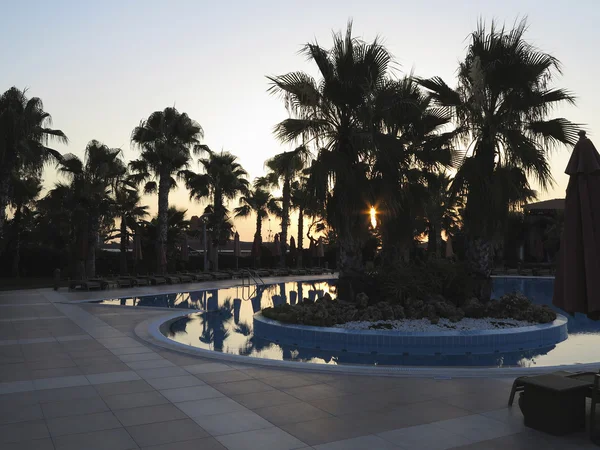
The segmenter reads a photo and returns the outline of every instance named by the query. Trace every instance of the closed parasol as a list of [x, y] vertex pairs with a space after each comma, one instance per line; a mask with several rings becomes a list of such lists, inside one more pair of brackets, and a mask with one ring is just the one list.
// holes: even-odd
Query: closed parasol
[[188, 238], [186, 233], [183, 233], [181, 247], [181, 260], [185, 262], [189, 261], [189, 249]]
[[236, 230], [234, 237], [234, 250], [233, 248], [235, 259], [236, 269], [240, 268], [239, 267], [239, 257], [241, 256], [240, 239], [239, 233]]
[[280, 256], [281, 254], [280, 242], [279, 233], [276, 233], [274, 239], [274, 256]]
[[319, 237], [317, 247], [317, 255], [319, 258], [323, 258], [325, 256], [324, 253], [324, 245], [322, 237]]
[[581, 130], [579, 141], [575, 146], [565, 172], [570, 176], [566, 194], [564, 214], [564, 226], [562, 235], [554, 287], [553, 304], [571, 314], [578, 312], [583, 313], [596, 320], [600, 319], [600, 156], [593, 144]]

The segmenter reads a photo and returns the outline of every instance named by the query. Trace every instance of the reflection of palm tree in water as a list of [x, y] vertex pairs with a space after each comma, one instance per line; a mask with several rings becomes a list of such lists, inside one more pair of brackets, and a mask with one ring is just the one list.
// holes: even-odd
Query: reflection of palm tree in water
[[202, 332], [199, 338], [200, 341], [208, 345], [212, 344], [214, 350], [223, 351], [224, 342], [228, 337], [230, 333], [225, 324], [232, 319], [234, 307], [231, 298], [225, 299], [220, 307], [218, 305], [218, 291], [214, 290], [211, 297], [206, 298], [207, 311], [200, 314], [202, 321]]
[[279, 292], [278, 296], [277, 294], [272, 296], [272, 300], [273, 306], [278, 306], [286, 303], [287, 300], [285, 290], [285, 283], [280, 283], [278, 284], [279, 288]]

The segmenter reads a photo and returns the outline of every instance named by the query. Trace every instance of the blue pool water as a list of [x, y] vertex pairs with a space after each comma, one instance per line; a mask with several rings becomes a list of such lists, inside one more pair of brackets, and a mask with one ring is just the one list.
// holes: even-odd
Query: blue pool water
[[[568, 316], [569, 339], [552, 347], [508, 353], [451, 355], [385, 355], [327, 351], [279, 344], [253, 336], [253, 315], [265, 307], [286, 303], [294, 304], [304, 297], [315, 299], [327, 292], [335, 298], [335, 286], [333, 281], [291, 282], [260, 286], [238, 287], [132, 298], [105, 300], [100, 303], [133, 306], [146, 306], [202, 310], [206, 312], [194, 312], [172, 323], [167, 333], [168, 337], [180, 343], [209, 350], [247, 356], [281, 360], [290, 360], [314, 363], [331, 364], [401, 365], [412, 366], [476, 366], [499, 367], [520, 366], [525, 367], [600, 362], [600, 322], [591, 321], [585, 315]], [[533, 278], [495, 278], [492, 297], [497, 298], [505, 293], [520, 291], [537, 303], [551, 305], [553, 286], [553, 279]]]

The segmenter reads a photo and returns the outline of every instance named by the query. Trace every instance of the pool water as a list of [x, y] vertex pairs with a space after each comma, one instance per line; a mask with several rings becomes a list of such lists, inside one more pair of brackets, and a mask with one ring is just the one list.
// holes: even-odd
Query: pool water
[[[204, 312], [193, 312], [171, 324], [166, 336], [177, 342], [199, 348], [226, 353], [279, 360], [289, 360], [325, 364], [351, 364], [425, 366], [472, 366], [501, 367], [520, 366], [524, 367], [584, 363], [600, 362], [600, 322], [593, 322], [583, 315], [569, 316], [554, 307], [557, 311], [568, 317], [568, 340], [551, 347], [527, 351], [487, 354], [441, 355], [386, 355], [328, 351], [276, 343], [253, 336], [253, 315], [264, 308], [285, 303], [297, 304], [299, 300], [307, 297], [314, 300], [328, 293], [335, 299], [335, 280], [308, 282], [290, 282], [259, 286], [241, 287], [108, 300], [99, 303], [132, 306], [145, 306], [202, 310]], [[494, 278], [493, 298], [497, 298], [506, 293], [521, 291], [535, 303], [551, 305], [553, 288], [553, 278]]]

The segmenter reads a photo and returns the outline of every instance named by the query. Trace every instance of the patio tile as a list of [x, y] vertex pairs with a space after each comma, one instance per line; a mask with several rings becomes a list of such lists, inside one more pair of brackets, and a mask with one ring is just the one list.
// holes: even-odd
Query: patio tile
[[32, 391], [3, 394], [0, 394], [0, 410], [9, 410], [13, 408], [23, 406], [39, 404], [38, 391]]
[[225, 364], [219, 363], [201, 363], [203, 364], [188, 365], [183, 367], [186, 371], [192, 374], [200, 374], [205, 373], [220, 372], [224, 371], [235, 370], [229, 366]]
[[115, 410], [133, 408], [163, 404], [169, 403], [168, 400], [156, 391], [149, 391], [147, 392], [141, 392], [103, 397], [108, 406], [114, 411]]
[[176, 367], [173, 363], [167, 360], [163, 359], [152, 359], [154, 360], [138, 361], [125, 363], [132, 369], [135, 370], [144, 369], [148, 369], [164, 367]]
[[279, 426], [284, 424], [300, 422], [312, 420], [320, 418], [333, 417], [330, 414], [307, 403], [301, 402], [296, 403], [267, 407], [253, 410], [258, 414], [275, 425]]
[[232, 396], [233, 399], [243, 405], [250, 409], [256, 409], [265, 407], [289, 404], [301, 402], [297, 398], [278, 390], [274, 390], [272, 391], [260, 392], [248, 394]]
[[4, 405], [0, 403], [0, 424], [8, 424], [12, 423], [30, 421], [42, 419], [44, 418], [40, 404], [22, 405], [17, 406], [13, 405], [9, 407], [4, 407]]
[[148, 353], [154, 353], [152, 350], [146, 347], [142, 346], [134, 346], [136, 347], [117, 348], [113, 348], [109, 350], [115, 355], [119, 356], [124, 355]]
[[200, 400], [210, 398], [223, 397], [222, 393], [210, 386], [204, 385], [202, 386], [196, 386], [161, 390], [160, 393], [170, 401], [174, 403], [179, 402], [195, 400]]
[[92, 387], [102, 396], [107, 396], [143, 392], [154, 391], [153, 387], [143, 380], [134, 380], [132, 381], [126, 381], [110, 383], [96, 384]]
[[186, 414], [172, 404], [164, 404], [162, 405], [149, 406], [143, 407], [126, 409], [114, 411], [115, 415], [124, 426], [132, 426], [144, 424], [163, 422], [187, 418]]
[[247, 410], [243, 406], [231, 399], [224, 397], [210, 399], [189, 401], [178, 403], [175, 405], [189, 416], [193, 418], [204, 415], [222, 414], [231, 412]]
[[353, 438], [369, 434], [363, 429], [355, 423], [351, 423], [335, 417], [331, 417], [282, 425], [280, 428], [291, 434], [307, 444], [311, 446]]
[[81, 369], [77, 367], [60, 367], [62, 368], [40, 369], [35, 369], [31, 370], [31, 378], [32, 380], [52, 378], [73, 376], [82, 375], [83, 373]]
[[189, 374], [181, 376], [160, 378], [147, 380], [148, 383], [156, 389], [163, 389], [180, 388], [194, 386], [198, 386], [205, 385], [205, 383], [194, 376]]
[[13, 382], [8, 382], [0, 383], [0, 394], [5, 394], [16, 393], [20, 392], [31, 391], [35, 389], [34, 385], [32, 381], [15, 381]]
[[506, 406], [508, 396], [501, 392], [492, 391], [482, 395], [479, 393], [446, 397], [442, 398], [441, 401], [467, 410], [473, 413], [481, 413], [499, 409]]
[[329, 385], [327, 384], [316, 384], [312, 385], [287, 389], [283, 389], [283, 391], [301, 400], [307, 401], [332, 397], [346, 395], [347, 392]]
[[54, 389], [68, 387], [72, 387], [86, 385], [90, 384], [88, 380], [85, 376], [81, 375], [74, 376], [50, 378], [33, 380], [33, 384], [34, 388], [39, 390], [48, 389]]
[[120, 360], [126, 363], [141, 361], [160, 360], [164, 359], [159, 354], [152, 352], [147, 353], [140, 353], [136, 354], [124, 355], [119, 356]]
[[60, 417], [72, 416], [109, 411], [109, 408], [101, 398], [97, 397], [98, 398], [87, 398], [47, 403], [41, 405], [45, 417], [48, 419]]
[[92, 375], [109, 373], [128, 372], [132, 369], [129, 366], [121, 362], [116, 363], [108, 364], [98, 364], [80, 367], [81, 372], [85, 375]]
[[254, 412], [246, 410], [222, 414], [196, 417], [193, 420], [209, 433], [214, 436], [236, 433], [253, 430], [272, 427], [274, 425]]
[[397, 450], [401, 448], [377, 436], [371, 435], [349, 439], [333, 442], [325, 444], [317, 445], [313, 447], [316, 450]]
[[213, 385], [237, 381], [241, 381], [253, 379], [253, 377], [246, 373], [238, 370], [229, 370], [225, 371], [203, 373], [199, 373], [195, 375], [202, 380], [208, 384]]
[[54, 438], [54, 442], [56, 450], [127, 450], [138, 448], [136, 444], [124, 428], [107, 430], [85, 433], [61, 436]]
[[143, 378], [148, 380], [150, 379], [171, 377], [188, 375], [190, 374], [183, 369], [178, 367], [166, 367], [162, 368], [146, 369], [137, 370], [137, 373]]
[[379, 437], [396, 445], [403, 449], [410, 450], [444, 450], [463, 445], [472, 443], [473, 441], [463, 436], [436, 426], [435, 424], [425, 424], [377, 434]]
[[436, 426], [443, 429], [465, 437], [472, 441], [479, 441], [492, 439], [516, 433], [517, 431], [506, 423], [480, 415], [472, 415], [448, 420], [435, 422]]
[[205, 438], [197, 439], [166, 444], [146, 447], [143, 447], [142, 450], [228, 450], [218, 441], [212, 437], [207, 437]]
[[42, 438], [44, 439], [39, 439], [23, 441], [14, 443], [5, 443], [1, 446], [3, 450], [54, 450], [55, 448], [53, 443], [50, 438]]
[[159, 427], [154, 424], [149, 424], [127, 427], [127, 430], [139, 446], [146, 446], [164, 444], [208, 437], [208, 433], [204, 430], [191, 419], [185, 419], [176, 421], [162, 422]]
[[53, 437], [71, 434], [84, 433], [117, 428], [121, 428], [122, 425], [112, 412], [101, 412], [103, 413], [88, 414], [48, 419], [47, 424], [50, 433]]
[[128, 370], [129, 371], [112, 372], [106, 373], [85, 375], [91, 384], [96, 385], [108, 383], [122, 382], [140, 380], [140, 376], [136, 373], [132, 371]]
[[23, 422], [15, 424], [0, 425], [0, 444], [25, 441], [46, 438], [50, 436], [44, 420], [35, 420], [37, 421]]
[[318, 384], [311, 380], [295, 375], [289, 375], [287, 376], [278, 376], [266, 378], [262, 378], [261, 381], [275, 388], [280, 389], [287, 389]]
[[305, 447], [304, 443], [279, 428], [274, 427], [270, 428], [256, 430], [220, 436], [216, 438], [229, 450], [244, 450], [248, 449], [248, 444], [252, 443], [253, 448], [264, 450], [288, 450], [297, 449]]
[[258, 380], [247, 380], [243, 381], [239, 381], [215, 385], [215, 388], [226, 395], [230, 396], [233, 395], [241, 395], [245, 394], [263, 392], [270, 391], [274, 390], [274, 388]]

